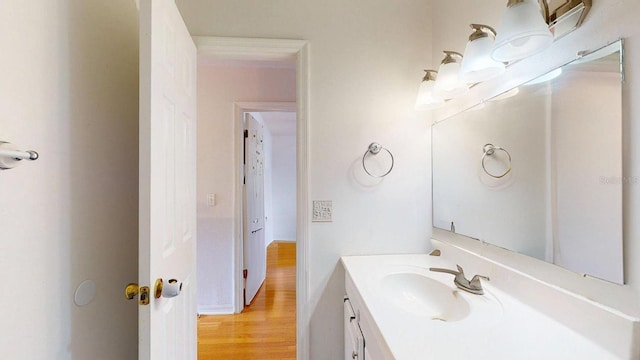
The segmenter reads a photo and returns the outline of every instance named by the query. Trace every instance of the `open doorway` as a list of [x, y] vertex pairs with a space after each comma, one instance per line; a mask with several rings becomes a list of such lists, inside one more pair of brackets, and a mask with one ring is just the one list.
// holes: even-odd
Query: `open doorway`
[[[307, 134], [308, 124], [308, 55], [306, 42], [294, 40], [238, 39], [203, 37], [194, 37], [199, 50], [198, 68], [214, 59], [220, 67], [239, 61], [258, 69], [250, 72], [258, 81], [253, 89], [274, 89], [267, 81], [260, 68], [271, 68], [274, 72], [287, 71], [293, 74], [293, 84], [287, 97], [272, 95], [267, 98], [271, 102], [243, 103], [237, 100], [261, 100], [265, 97], [248, 96], [236, 97], [232, 106], [215, 102], [221, 97], [225, 97], [239, 86], [239, 82], [227, 82], [222, 88], [212, 92], [202, 91], [200, 73], [198, 81], [198, 165], [215, 162], [223, 166], [210, 171], [211, 178], [198, 181], [198, 262], [207, 264], [208, 268], [198, 270], [198, 314], [228, 314], [240, 312], [244, 308], [242, 267], [243, 263], [242, 238], [242, 174], [241, 167], [234, 168], [242, 156], [242, 138], [243, 128], [240, 121], [226, 122], [225, 128], [210, 131], [211, 120], [200, 113], [201, 106], [232, 112], [231, 118], [239, 119], [244, 112], [267, 111], [297, 112], [296, 121], [296, 209], [307, 208], [308, 198]], [[302, 212], [297, 216], [295, 229], [297, 246], [295, 273], [296, 293], [294, 303], [307, 304], [308, 297], [308, 214]], [[290, 322], [304, 325], [294, 327], [297, 354], [308, 354], [307, 308], [298, 307]], [[226, 69], [217, 73], [211, 79], [215, 82], [224, 82], [233, 72]], [[227, 146], [221, 151], [202, 151], [201, 146]], [[202, 284], [218, 284], [216, 288], [206, 292], [200, 292]], [[289, 64], [283, 67], [271, 66], [274, 62], [284, 60]], [[203, 299], [211, 303], [203, 306], [199, 302]], [[209, 259], [203, 259], [201, 254], [209, 254]], [[258, 108], [255, 104], [268, 106]]]
[[244, 112], [242, 117], [244, 129], [243, 166], [244, 170], [243, 185], [243, 250], [244, 306], [250, 306], [260, 291], [276, 291], [281, 287], [277, 286], [272, 289], [263, 289], [266, 285], [268, 248], [273, 249], [269, 254], [276, 272], [279, 250], [295, 253], [296, 223], [296, 113], [292, 111], [255, 111]]

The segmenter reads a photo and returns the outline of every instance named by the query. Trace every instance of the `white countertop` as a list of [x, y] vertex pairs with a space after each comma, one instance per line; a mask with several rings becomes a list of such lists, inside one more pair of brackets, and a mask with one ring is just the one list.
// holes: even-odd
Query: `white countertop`
[[[482, 281], [485, 295], [475, 295], [461, 291], [457, 293], [470, 304], [470, 314], [462, 320], [445, 322], [437, 320], [404, 310], [395, 305], [388, 294], [383, 294], [380, 285], [383, 277], [389, 273], [416, 272], [439, 281], [457, 291], [453, 281], [453, 275], [428, 271], [428, 267], [455, 268], [455, 264], [442, 257], [418, 254], [406, 255], [348, 256], [341, 258], [346, 271], [347, 282], [352, 281], [353, 287], [363, 302], [365, 316], [370, 316], [382, 337], [386, 347], [396, 360], [437, 359], [489, 359], [493, 360], [534, 359], [592, 359], [596, 360], [617, 359], [614, 355], [577, 333], [496, 288], [491, 282], [501, 280]], [[467, 273], [467, 279], [476, 274]]]

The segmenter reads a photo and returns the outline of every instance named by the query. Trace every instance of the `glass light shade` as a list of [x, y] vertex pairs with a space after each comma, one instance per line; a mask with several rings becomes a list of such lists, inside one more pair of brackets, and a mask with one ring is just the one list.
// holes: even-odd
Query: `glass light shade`
[[442, 98], [435, 96], [434, 91], [435, 80], [423, 80], [419, 86], [418, 95], [416, 100], [415, 109], [418, 110], [426, 110], [435, 108], [444, 104], [444, 100]]
[[490, 36], [484, 37], [469, 41], [466, 46], [463, 59], [461, 64], [460, 75], [461, 80], [467, 83], [476, 83], [488, 80], [504, 73], [506, 67], [503, 63], [496, 61], [491, 58], [491, 52], [494, 42]]
[[438, 71], [438, 75], [434, 87], [434, 94], [444, 99], [450, 99], [466, 93], [468, 90], [468, 86], [459, 78], [460, 67], [460, 63], [456, 62], [447, 63], [441, 64]]
[[541, 13], [537, 1], [529, 0], [525, 0], [507, 7], [503, 13], [500, 24], [497, 30], [497, 35], [491, 56], [495, 60], [501, 62], [508, 62], [518, 60], [530, 56], [543, 50], [552, 44], [553, 40], [553, 35], [550, 30]]

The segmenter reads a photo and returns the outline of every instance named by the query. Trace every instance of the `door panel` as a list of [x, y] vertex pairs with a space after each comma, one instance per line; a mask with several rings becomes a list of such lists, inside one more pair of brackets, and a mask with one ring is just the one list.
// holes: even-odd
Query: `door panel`
[[247, 277], [245, 283], [245, 306], [250, 304], [266, 277], [266, 250], [264, 240], [264, 168], [263, 137], [263, 125], [247, 112], [245, 116], [245, 125], [247, 129], [247, 136], [245, 140], [245, 156], [246, 178], [244, 196], [244, 242], [243, 246], [244, 258], [244, 267], [247, 271]]
[[[196, 101], [195, 95], [196, 49], [177, 9], [173, 0], [141, 0], [140, 5], [140, 73], [139, 232], [139, 285], [151, 287], [151, 304], [139, 308], [139, 359], [145, 360], [158, 359], [196, 359], [197, 348], [195, 286], [195, 210]], [[169, 279], [176, 279], [182, 283], [182, 292], [174, 298], [154, 297], [154, 285], [157, 278], [162, 278], [166, 284]]]
[[246, 114], [246, 124], [248, 132], [247, 145], [247, 164], [248, 168], [247, 187], [247, 217], [249, 221], [249, 230], [253, 231], [264, 228], [264, 169], [265, 159], [263, 149], [263, 125], [259, 122], [250, 114]]

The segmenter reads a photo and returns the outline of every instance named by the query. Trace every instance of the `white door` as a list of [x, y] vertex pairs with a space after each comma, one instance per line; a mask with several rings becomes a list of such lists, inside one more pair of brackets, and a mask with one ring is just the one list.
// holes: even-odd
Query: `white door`
[[245, 125], [247, 130], [245, 140], [245, 183], [244, 200], [245, 206], [243, 246], [245, 277], [245, 306], [250, 304], [266, 277], [266, 253], [264, 235], [264, 167], [265, 163], [263, 137], [263, 125], [247, 112], [245, 116]]
[[[140, 76], [139, 221], [139, 286], [150, 286], [149, 304], [139, 306], [139, 360], [189, 360], [197, 358], [195, 272], [196, 236], [195, 232], [196, 210], [195, 197], [196, 143], [196, 48], [173, 0], [141, 0], [140, 5]], [[164, 279], [165, 295], [170, 278], [182, 283], [182, 292], [173, 298], [156, 297], [155, 284], [157, 279]]]

